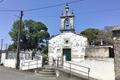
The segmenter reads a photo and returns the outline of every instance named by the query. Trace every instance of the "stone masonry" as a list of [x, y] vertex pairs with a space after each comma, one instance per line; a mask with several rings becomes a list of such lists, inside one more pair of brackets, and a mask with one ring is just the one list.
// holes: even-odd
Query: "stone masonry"
[[114, 60], [115, 64], [115, 80], [120, 80], [120, 40], [114, 40], [114, 48], [115, 56]]
[[115, 29], [113, 30], [113, 34], [114, 48], [114, 54], [115, 58], [114, 56], [114, 60], [115, 64], [114, 62], [115, 66], [115, 80], [120, 80], [120, 29]]

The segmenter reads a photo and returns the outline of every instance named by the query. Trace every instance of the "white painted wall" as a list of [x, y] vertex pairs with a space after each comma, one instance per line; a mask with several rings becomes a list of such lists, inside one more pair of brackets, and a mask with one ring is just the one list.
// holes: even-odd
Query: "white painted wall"
[[2, 64], [6, 67], [15, 68], [16, 66], [16, 59], [5, 59], [4, 63]]
[[[31, 69], [38, 68], [42, 67], [42, 60], [21, 60], [20, 63], [20, 70], [26, 70]], [[5, 67], [16, 68], [16, 59], [6, 59], [3, 64]]]
[[[115, 80], [114, 64], [114, 60], [109, 58], [106, 58], [102, 59], [88, 59], [84, 61], [80, 62], [70, 62], [78, 65], [86, 66], [84, 67], [89, 67], [90, 69], [90, 77], [97, 78], [95, 79], [102, 80]], [[72, 71], [73, 71], [80, 74], [88, 76], [87, 75], [87, 74], [80, 72], [78, 71], [80, 70], [86, 72], [88, 71], [86, 68], [80, 67], [73, 65], [71, 65], [72, 69], [73, 67]], [[65, 63], [64, 62], [64, 68], [70, 70], [70, 65], [71, 64]], [[68, 68], [65, 67], [66, 65]], [[78, 70], [73, 70], [76, 69]]]
[[[34, 60], [26, 60], [26, 58], [25, 58], [21, 60], [20, 61], [20, 69], [22, 70], [26, 70], [31, 69], [38, 68], [42, 67], [42, 56], [41, 55], [37, 56], [40, 58], [38, 60], [34, 58]], [[16, 68], [16, 59], [6, 59], [6, 53], [2, 53], [1, 60], [1, 64], [2, 62], [5, 67]], [[29, 56], [28, 55], [28, 57], [29, 57]]]
[[6, 57], [6, 53], [2, 53], [1, 56], [1, 63], [2, 65], [5, 61]]
[[[26, 70], [31, 69], [38, 68], [42, 67], [42, 55], [41, 58], [39, 60], [33, 59], [35, 60], [20, 60], [20, 70]], [[16, 68], [16, 59], [5, 59], [3, 63], [4, 66], [7, 67]]]
[[[62, 33], [57, 36], [56, 36], [49, 40], [48, 48], [50, 48], [48, 50], [49, 62], [52, 62], [54, 57], [54, 59], [58, 59], [58, 57], [61, 57], [62, 59], [63, 49], [66, 48], [71, 48], [71, 57], [72, 61], [80, 61], [84, 60], [85, 52], [85, 48], [86, 48], [88, 44], [87, 43], [87, 38], [83, 36], [81, 36], [71, 32], [64, 32]], [[68, 43], [66, 43], [66, 40], [68, 40]]]
[[20, 70], [27, 70], [31, 69], [40, 68], [42, 67], [42, 60], [23, 60], [25, 61], [21, 61], [20, 64]]

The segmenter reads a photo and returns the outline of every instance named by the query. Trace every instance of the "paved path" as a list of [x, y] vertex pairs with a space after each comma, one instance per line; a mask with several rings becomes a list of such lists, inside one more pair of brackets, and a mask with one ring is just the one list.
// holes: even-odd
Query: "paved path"
[[24, 72], [20, 71], [7, 68], [0, 66], [0, 80], [56, 80], [56, 78], [54, 77], [40, 77], [39, 74], [37, 74], [29, 72]]

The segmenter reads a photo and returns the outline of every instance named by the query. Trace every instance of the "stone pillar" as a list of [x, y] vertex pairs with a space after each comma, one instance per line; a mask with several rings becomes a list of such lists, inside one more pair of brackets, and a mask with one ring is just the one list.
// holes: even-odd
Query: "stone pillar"
[[114, 59], [115, 63], [114, 62], [115, 66], [115, 80], [120, 80], [120, 40], [117, 41], [116, 39], [114, 42], [114, 53], [115, 53], [114, 57], [115, 55]]
[[114, 57], [115, 71], [115, 80], [120, 80], [120, 28], [119, 30], [117, 29], [118, 30], [113, 30], [113, 34], [114, 48]]

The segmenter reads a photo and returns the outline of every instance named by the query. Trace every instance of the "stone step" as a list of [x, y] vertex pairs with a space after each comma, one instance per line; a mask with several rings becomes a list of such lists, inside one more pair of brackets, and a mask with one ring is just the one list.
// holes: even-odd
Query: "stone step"
[[55, 75], [57, 73], [53, 72], [48, 72], [42, 71], [38, 71], [39, 74], [46, 75]]
[[55, 72], [55, 70], [53, 69], [43, 69], [40, 71], [49, 72]]
[[56, 77], [56, 75], [46, 75], [37, 73], [35, 73], [41, 77]]
[[36, 73], [40, 75], [41, 76], [42, 76], [55, 77], [56, 76], [55, 69], [47, 66], [48, 67], [45, 67], [40, 69], [36, 69], [35, 72]]

